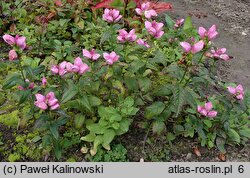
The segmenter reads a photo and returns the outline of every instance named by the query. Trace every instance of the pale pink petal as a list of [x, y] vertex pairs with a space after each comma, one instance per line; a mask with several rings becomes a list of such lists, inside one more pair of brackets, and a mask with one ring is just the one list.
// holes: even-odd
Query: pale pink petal
[[74, 63], [74, 65], [80, 67], [83, 63], [81, 58], [80, 57], [76, 57], [78, 58], [75, 58]]
[[205, 109], [208, 111], [210, 111], [212, 108], [213, 107], [212, 102], [209, 102], [205, 103]]
[[147, 21], [145, 23], [145, 27], [146, 29], [150, 29], [152, 26], [151, 22]]
[[155, 34], [155, 38], [159, 38], [165, 33], [163, 31], [159, 31]]
[[220, 58], [226, 61], [230, 59], [230, 58], [227, 54], [223, 54], [219, 56], [221, 57]]
[[200, 112], [202, 112], [200, 111], [204, 108], [203, 107], [198, 105], [197, 107], [197, 111]]
[[138, 15], [142, 15], [142, 10], [140, 8], [136, 8], [135, 10]]
[[73, 72], [72, 68], [73, 68], [74, 65], [72, 63], [68, 62], [66, 66], [67, 73], [68, 72]]
[[240, 94], [235, 97], [239, 100], [243, 100], [244, 96], [241, 94]]
[[79, 69], [79, 72], [77, 72], [81, 75], [86, 72], [90, 70], [89, 66], [85, 63], [81, 65]]
[[57, 103], [49, 108], [51, 109], [49, 110], [55, 110], [59, 108], [61, 106]]
[[40, 94], [35, 94], [36, 100], [39, 102], [45, 102], [46, 99], [45, 96], [44, 96]]
[[214, 33], [209, 33], [208, 36], [209, 40], [212, 40], [216, 38], [218, 34], [218, 32], [212, 32]]
[[48, 100], [48, 105], [51, 106], [55, 105], [58, 101], [56, 98], [53, 98]]
[[207, 111], [204, 109], [203, 108], [200, 112], [201, 115], [206, 116], [207, 116]]
[[34, 101], [34, 105], [43, 110], [46, 110], [48, 107], [46, 103], [44, 102], [40, 102], [36, 101], [35, 103]]
[[213, 118], [217, 116], [217, 111], [211, 110], [213, 111], [208, 112], [207, 116], [210, 118]]
[[192, 48], [191, 45], [187, 42], [181, 42], [180, 44], [185, 52], [190, 52], [191, 48]]
[[97, 60], [100, 56], [100, 54], [96, 53], [92, 56], [92, 58], [93, 60]]
[[89, 58], [93, 57], [92, 56], [90, 52], [88, 50], [84, 49], [82, 51], [84, 57]]
[[209, 34], [216, 32], [217, 27], [215, 26], [217, 25], [212, 25], [208, 31], [208, 35]]
[[16, 38], [16, 42], [17, 46], [18, 46], [22, 49], [25, 49], [26, 45], [26, 41], [25, 43], [26, 39], [26, 37], [21, 36], [21, 37]]
[[230, 93], [234, 95], [236, 94], [236, 89], [234, 87], [228, 86], [227, 88], [229, 92]]
[[203, 27], [199, 27], [198, 32], [201, 38], [204, 38], [207, 32], [207, 30]]
[[54, 74], [58, 74], [59, 71], [58, 66], [54, 65], [51, 67], [51, 72]]
[[15, 38], [13, 36], [6, 34], [2, 36], [4, 37], [3, 38], [6, 43], [10, 45], [11, 45], [15, 44]]
[[203, 49], [204, 45], [205, 45], [203, 41], [202, 40], [200, 41], [195, 44], [194, 45], [191, 50], [192, 53], [194, 54], [199, 52]]

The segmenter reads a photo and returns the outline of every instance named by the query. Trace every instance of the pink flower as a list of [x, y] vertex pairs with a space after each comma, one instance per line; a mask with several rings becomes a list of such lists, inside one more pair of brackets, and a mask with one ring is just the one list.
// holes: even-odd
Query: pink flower
[[111, 52], [110, 54], [106, 53], [103, 53], [103, 56], [106, 61], [109, 65], [111, 65], [115, 62], [119, 60], [120, 56], [115, 53], [116, 52]]
[[49, 106], [50, 108], [50, 110], [54, 110], [59, 108], [60, 106], [57, 99], [56, 98], [54, 92], [49, 92], [46, 96], [40, 95], [42, 94], [37, 94], [35, 95], [36, 99], [35, 103], [34, 101], [35, 106], [36, 106], [41, 109], [44, 110], [46, 110]]
[[180, 19], [178, 20], [177, 20], [174, 26], [176, 28], [178, 28], [182, 26], [183, 25], [185, 20], [184, 19]]
[[202, 40], [198, 42], [193, 45], [189, 44], [191, 43], [185, 42], [181, 42], [180, 44], [185, 52], [188, 53], [190, 52], [194, 54], [199, 52], [203, 49], [205, 44], [204, 43]]
[[142, 15], [144, 11], [148, 10], [150, 7], [150, 2], [146, 2], [148, 3], [142, 3], [140, 8], [136, 8], [135, 10], [138, 15]]
[[42, 80], [42, 86], [45, 87], [47, 83], [47, 80], [43, 75]]
[[118, 41], [119, 41], [123, 43], [127, 41], [130, 42], [132, 42], [136, 40], [137, 36], [135, 33], [135, 29], [132, 29], [129, 33], [123, 29], [121, 30], [119, 30], [119, 36], [117, 37]]
[[74, 64], [73, 71], [74, 69], [76, 73], [77, 72], [81, 75], [86, 72], [89, 71], [90, 68], [89, 67], [86, 63], [83, 63], [81, 58], [79, 57], [78, 57], [74, 60]]
[[199, 106], [198, 104], [197, 110], [201, 115], [211, 118], [213, 118], [217, 116], [217, 111], [213, 110], [212, 111], [213, 106], [211, 102], [207, 102], [209, 103], [205, 103], [205, 106]]
[[143, 40], [140, 38], [137, 40], [137, 44], [145, 46], [146, 48], [150, 48], [150, 47], [147, 42]]
[[17, 35], [16, 34], [15, 39], [13, 36], [7, 34], [3, 35], [3, 37], [4, 41], [10, 45], [16, 45], [20, 47], [21, 49], [25, 49], [26, 47], [26, 37]]
[[156, 38], [160, 38], [164, 33], [162, 30], [162, 28], [164, 24], [162, 23], [158, 23], [154, 20], [153, 22], [146, 21], [145, 24], [145, 26], [147, 30], [149, 33], [150, 34]]
[[211, 57], [218, 58], [216, 59], [221, 59], [226, 61], [230, 59], [230, 58], [226, 53], [225, 55], [226, 51], [226, 48], [222, 48], [215, 50], [211, 50]]
[[[31, 82], [27, 79], [25, 79], [25, 83], [26, 81], [25, 86], [18, 85], [20, 86], [16, 87], [20, 90], [22, 90], [33, 89], [35, 85], [34, 82]], [[28, 87], [27, 88], [27, 86], [28, 86]]]
[[67, 72], [66, 68], [67, 64], [66, 60], [65, 62], [64, 60], [63, 62], [59, 64], [58, 69], [58, 74], [61, 76], [65, 75]]
[[6, 34], [2, 36], [4, 37], [3, 38], [6, 43], [10, 45], [14, 45], [15, 43], [15, 38], [10, 35]]
[[119, 10], [113, 9], [105, 9], [104, 12], [103, 16], [103, 20], [107, 21], [109, 23], [115, 23], [119, 21], [122, 17], [120, 14]]
[[199, 27], [199, 28], [198, 32], [201, 38], [209, 37], [207, 38], [210, 40], [212, 40], [216, 38], [218, 34], [218, 32], [216, 30], [216, 25], [213, 25], [208, 31], [203, 27]]
[[90, 51], [89, 51], [85, 49], [83, 49], [82, 52], [83, 52], [83, 56], [89, 59], [96, 60], [100, 57], [100, 54], [96, 53], [95, 54], [95, 49], [93, 49]]
[[157, 16], [157, 12], [155, 10], [151, 9], [149, 9], [150, 7], [150, 2], [146, 2], [148, 3], [142, 3], [140, 8], [136, 8], [135, 10], [138, 15], [142, 16], [144, 14], [147, 19], [149, 19], [153, 17]]
[[53, 65], [50, 70], [52, 70], [50, 71], [54, 74], [58, 74], [59, 70], [58, 66], [54, 65]]
[[48, 107], [46, 103], [46, 97], [40, 94], [36, 94], [35, 96], [36, 98], [36, 102], [35, 100], [34, 105], [43, 110], [46, 110]]
[[228, 87], [227, 88], [229, 92], [230, 93], [232, 94], [237, 98], [235, 99], [242, 100], [244, 99], [244, 90], [242, 86], [243, 85], [239, 85], [236, 87], [235, 88], [230, 86]]
[[18, 58], [18, 56], [15, 50], [10, 50], [9, 53], [9, 60], [12, 61]]
[[146, 18], [149, 19], [153, 17], [156, 17], [157, 15], [156, 11], [151, 9], [151, 10], [144, 11], [146, 12], [144, 13]]

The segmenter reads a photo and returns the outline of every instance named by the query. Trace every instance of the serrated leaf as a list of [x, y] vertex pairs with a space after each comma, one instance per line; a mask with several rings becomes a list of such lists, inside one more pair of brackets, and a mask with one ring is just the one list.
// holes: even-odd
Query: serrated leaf
[[150, 106], [147, 107], [145, 111], [145, 117], [148, 119], [150, 119], [161, 114], [165, 108], [165, 104], [161, 102], [156, 102], [154, 103]]
[[61, 100], [61, 103], [64, 103], [68, 101], [74, 97], [78, 92], [77, 88], [73, 85], [74, 86], [71, 86], [65, 90]]
[[165, 17], [165, 22], [166, 22], [168, 27], [171, 28], [173, 27], [175, 23], [170, 16], [166, 14]]
[[240, 143], [240, 135], [233, 129], [229, 129], [228, 136], [229, 134], [229, 138], [238, 143]]
[[81, 128], [83, 126], [85, 119], [85, 115], [79, 114], [78, 113], [75, 117], [75, 124], [76, 128]]
[[91, 132], [89, 134], [83, 137], [81, 137], [81, 140], [88, 142], [93, 142], [94, 141], [96, 136], [95, 133]]
[[163, 133], [166, 129], [165, 123], [161, 121], [154, 121], [152, 127], [152, 129], [153, 133], [159, 135]]

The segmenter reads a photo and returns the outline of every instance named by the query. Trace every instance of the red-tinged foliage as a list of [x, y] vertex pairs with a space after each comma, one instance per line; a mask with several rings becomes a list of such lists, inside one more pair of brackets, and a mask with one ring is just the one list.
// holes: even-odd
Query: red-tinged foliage
[[[144, 2], [150, 2], [150, 6], [152, 10], [153, 9], [158, 13], [164, 12], [164, 11], [172, 9], [172, 5], [170, 3], [162, 2], [156, 2], [140, 0], [132, 0], [136, 3], [137, 7], [140, 7], [141, 3]], [[111, 5], [114, 0], [104, 0], [98, 3], [94, 6], [93, 5], [93, 9], [106, 8], [111, 8]]]
[[94, 6], [93, 5], [93, 9], [106, 8], [111, 8], [111, 3], [114, 1], [112, 0], [104, 0], [98, 3]]
[[62, 5], [62, 4], [61, 0], [54, 0], [55, 5], [59, 7], [63, 6]]
[[150, 7], [156, 11], [157, 13], [161, 13], [167, 10], [168, 10], [172, 9], [172, 5], [170, 3], [164, 2], [151, 2], [150, 5]]

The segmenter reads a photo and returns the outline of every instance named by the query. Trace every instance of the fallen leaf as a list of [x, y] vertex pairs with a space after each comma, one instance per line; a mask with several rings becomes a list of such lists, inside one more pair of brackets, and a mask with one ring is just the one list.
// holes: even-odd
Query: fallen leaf
[[225, 154], [221, 153], [218, 155], [218, 157], [220, 160], [221, 161], [225, 162], [226, 161], [226, 157]]
[[193, 150], [193, 152], [196, 156], [201, 157], [201, 154], [198, 148], [196, 147], [194, 147]]
[[10, 31], [11, 33], [15, 33], [16, 29], [16, 26], [13, 22], [10, 27]]

